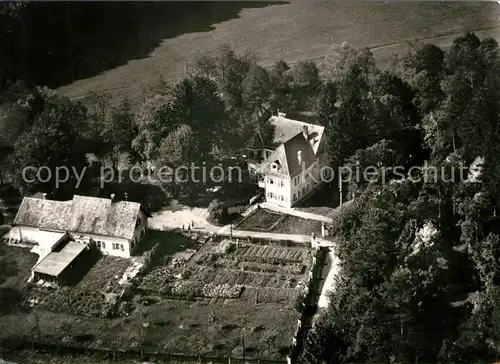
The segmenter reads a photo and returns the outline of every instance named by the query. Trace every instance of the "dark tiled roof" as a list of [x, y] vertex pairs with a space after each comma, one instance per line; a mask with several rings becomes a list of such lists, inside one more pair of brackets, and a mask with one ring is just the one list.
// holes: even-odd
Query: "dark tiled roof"
[[40, 228], [74, 232], [78, 233], [102, 235], [129, 239], [133, 238], [137, 216], [141, 207], [139, 203], [127, 201], [121, 201], [113, 202], [109, 199], [90, 197], [75, 195], [72, 201], [58, 201], [25, 197], [13, 224], [32, 226]]
[[305, 125], [308, 129], [309, 137], [309, 141], [313, 147], [315, 155], [318, 151], [319, 143], [323, 137], [324, 131], [324, 127], [319, 125], [312, 124], [290, 119], [280, 116], [272, 116], [270, 122], [275, 126], [274, 134], [274, 138], [273, 142], [278, 145], [286, 142], [295, 137], [299, 133], [303, 131]]
[[267, 148], [274, 149], [294, 137], [299, 133], [303, 131], [304, 126], [307, 126], [309, 135], [309, 140], [313, 148], [315, 154], [317, 154], [320, 143], [319, 143], [323, 138], [325, 127], [318, 125], [304, 122], [287, 118], [283, 116], [273, 116], [268, 120], [274, 127], [274, 131], [273, 140], [271, 145], [263, 145], [263, 139], [258, 131], [248, 142], [248, 146], [256, 148]]
[[[281, 175], [288, 176], [293, 176], [301, 172], [302, 168], [307, 169], [315, 161], [315, 154], [313, 148], [304, 136], [302, 132], [301, 132], [279, 146], [269, 157], [266, 161], [266, 164], [263, 171], [267, 174]], [[274, 162], [278, 162], [280, 168], [276, 170], [271, 169]], [[301, 152], [301, 164], [299, 163], [298, 156], [299, 152]]]

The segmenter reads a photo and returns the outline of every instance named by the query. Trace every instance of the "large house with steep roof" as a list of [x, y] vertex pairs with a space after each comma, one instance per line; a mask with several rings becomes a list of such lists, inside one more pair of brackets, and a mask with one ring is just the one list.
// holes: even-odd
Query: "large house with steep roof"
[[256, 144], [249, 148], [249, 173], [259, 177], [259, 186], [265, 189], [266, 201], [283, 207], [293, 207], [321, 185], [322, 178], [329, 178], [327, 170], [322, 168], [326, 165], [326, 156], [325, 127], [286, 118], [285, 113], [278, 113], [278, 116], [271, 117], [270, 121], [274, 129], [272, 142], [267, 145], [262, 142]]
[[[9, 238], [24, 242], [31, 242], [37, 245], [39, 254], [42, 258], [48, 256], [65, 240], [69, 240], [82, 243], [95, 245], [102, 253], [122, 257], [130, 257], [134, 250], [145, 234], [147, 229], [147, 219], [150, 215], [137, 202], [125, 201], [117, 201], [112, 194], [111, 199], [75, 195], [71, 201], [58, 201], [41, 198], [24, 197], [13, 223]], [[80, 250], [71, 248], [72, 252]]]

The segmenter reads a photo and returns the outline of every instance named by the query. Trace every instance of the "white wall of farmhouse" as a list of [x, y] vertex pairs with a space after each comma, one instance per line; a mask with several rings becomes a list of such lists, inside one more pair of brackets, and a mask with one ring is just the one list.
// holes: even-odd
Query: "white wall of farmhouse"
[[21, 240], [25, 242], [34, 242], [39, 243], [43, 241], [44, 237], [43, 230], [41, 230], [35, 227], [24, 226], [20, 226], [17, 228], [12, 229], [11, 233], [11, 237]]
[[70, 234], [75, 238], [83, 237], [84, 239], [89, 238], [96, 242], [99, 249], [103, 254], [127, 258], [131, 256], [131, 246], [130, 241], [126, 239], [107, 236], [92, 234], [83, 234], [74, 232]]
[[[132, 240], [96, 234], [85, 234], [78, 232], [69, 232], [75, 239], [82, 238], [85, 240], [89, 238], [96, 242], [99, 249], [104, 254], [127, 258], [131, 256], [133, 251], [136, 246], [144, 237], [148, 226], [148, 220], [146, 214], [141, 210], [138, 215], [137, 222], [134, 233], [134, 237]], [[66, 233], [63, 231], [40, 229], [36, 227], [24, 226], [17, 226], [11, 230], [10, 237], [16, 239], [39, 244], [39, 250], [42, 256], [49, 254], [58, 240], [56, 235]]]

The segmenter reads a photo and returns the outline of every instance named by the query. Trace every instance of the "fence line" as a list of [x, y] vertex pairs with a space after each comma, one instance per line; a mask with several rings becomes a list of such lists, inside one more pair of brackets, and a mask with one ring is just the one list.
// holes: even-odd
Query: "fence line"
[[173, 362], [171, 361], [223, 364], [230, 363], [241, 364], [245, 363], [254, 364], [282, 364], [287, 362], [287, 359], [279, 360], [274, 360], [255, 358], [248, 358], [218, 357], [194, 355], [187, 355], [175, 353], [161, 352], [157, 350], [145, 350], [141, 349], [131, 350], [125, 350], [105, 348], [98, 348], [75, 346], [66, 344], [35, 341], [25, 338], [18, 338], [14, 339], [8, 339], [0, 340], [0, 347], [9, 350], [33, 350], [58, 355], [92, 356], [101, 359], [114, 361], [119, 360], [133, 359], [145, 361], [152, 359], [160, 360], [164, 362]]
[[[313, 257], [311, 266], [308, 277], [306, 281], [306, 286], [303, 299], [302, 309], [292, 341], [292, 348], [290, 352], [289, 364], [296, 362], [303, 348], [303, 344], [311, 325], [312, 318], [316, 308], [317, 302], [313, 302], [311, 306], [311, 300], [315, 301], [315, 294], [314, 289], [315, 289], [321, 274], [321, 269], [323, 265], [326, 254], [326, 250], [318, 246], [314, 251], [315, 252]], [[314, 308], [312, 313], [310, 308]]]

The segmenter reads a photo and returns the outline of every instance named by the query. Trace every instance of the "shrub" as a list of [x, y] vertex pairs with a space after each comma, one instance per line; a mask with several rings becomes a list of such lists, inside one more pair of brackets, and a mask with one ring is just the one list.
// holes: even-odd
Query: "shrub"
[[19, 290], [12, 288], [8, 287], [0, 288], [0, 314], [10, 313], [14, 308], [20, 304], [22, 298], [22, 294]]
[[301, 295], [298, 295], [295, 301], [295, 309], [298, 313], [302, 313], [304, 309], [305, 299], [306, 298], [303, 294], [299, 294]]
[[124, 289], [122, 295], [122, 299], [125, 300], [131, 300], [135, 294], [136, 288], [134, 284], [132, 283], [127, 283], [124, 287]]
[[219, 244], [218, 249], [219, 252], [224, 254], [228, 254], [234, 251], [236, 247], [236, 244], [231, 241], [227, 240], [224, 240]]
[[210, 221], [217, 224], [222, 225], [228, 222], [229, 220], [229, 215], [227, 206], [219, 200], [215, 198], [210, 204], [208, 208], [209, 216]]

